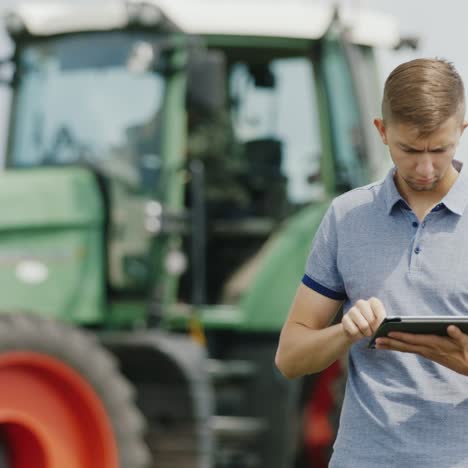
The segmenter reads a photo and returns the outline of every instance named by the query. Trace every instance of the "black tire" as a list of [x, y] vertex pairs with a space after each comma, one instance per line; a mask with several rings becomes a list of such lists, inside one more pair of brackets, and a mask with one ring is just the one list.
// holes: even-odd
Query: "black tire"
[[22, 313], [0, 314], [0, 354], [15, 351], [29, 351], [47, 355], [59, 360], [77, 372], [91, 385], [103, 404], [112, 426], [119, 453], [119, 468], [148, 468], [150, 461], [149, 452], [144, 442], [145, 428], [144, 418], [135, 405], [134, 400], [134, 391], [126, 379], [120, 374], [115, 358], [100, 345], [96, 337], [89, 333], [53, 320]]

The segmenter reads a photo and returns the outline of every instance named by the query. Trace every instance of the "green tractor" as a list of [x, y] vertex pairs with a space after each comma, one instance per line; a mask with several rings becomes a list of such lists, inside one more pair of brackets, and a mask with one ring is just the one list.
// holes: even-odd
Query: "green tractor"
[[3, 82], [12, 95], [5, 169], [0, 175], [0, 441], [2, 468], [279, 468], [325, 466], [334, 433], [343, 371], [337, 364], [324, 374], [289, 383], [275, 370], [274, 357], [279, 332], [302, 273], [311, 239], [332, 196], [381, 175], [389, 162], [368, 124], [378, 111], [379, 85], [374, 48], [396, 46], [401, 42], [392, 22], [360, 12], [338, 14], [334, 9], [313, 4], [226, 0], [110, 1], [95, 2], [37, 1], [18, 3], [3, 18], [14, 47], [14, 54], [1, 62]]

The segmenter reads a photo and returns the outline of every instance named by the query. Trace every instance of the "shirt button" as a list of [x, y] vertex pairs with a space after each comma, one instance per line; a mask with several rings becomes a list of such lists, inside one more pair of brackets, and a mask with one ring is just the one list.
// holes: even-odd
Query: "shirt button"
[[418, 223], [416, 222], [414, 222], [413, 221], [412, 226], [416, 228], [417, 226], [418, 228]]
[[423, 229], [426, 225], [426, 223], [424, 220], [421, 225], [422, 225]]
[[414, 249], [414, 253], [416, 254], [419, 254], [421, 250], [419, 247], [417, 247]]

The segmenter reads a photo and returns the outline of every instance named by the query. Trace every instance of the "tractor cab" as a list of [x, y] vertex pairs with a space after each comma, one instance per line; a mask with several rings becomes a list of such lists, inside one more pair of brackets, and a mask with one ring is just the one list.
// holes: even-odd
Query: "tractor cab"
[[[25, 257], [33, 256], [31, 267], [48, 273], [38, 281], [37, 296], [26, 294], [29, 284], [15, 277], [14, 270], [0, 272], [12, 287], [26, 289], [8, 301], [8, 306], [37, 307], [44, 311], [69, 309], [70, 317], [90, 323], [100, 321], [104, 310], [131, 298], [145, 299], [156, 275], [160, 279], [156, 302], [163, 301], [173, 277], [187, 261], [177, 247], [177, 238], [190, 228], [184, 212], [187, 172], [187, 105], [191, 105], [190, 120], [198, 111], [209, 117], [216, 112], [224, 95], [223, 63], [219, 56], [207, 52], [195, 38], [182, 32], [157, 5], [140, 2], [106, 2], [98, 7], [90, 3], [76, 4], [45, 1], [39, 5], [29, 2], [20, 5], [5, 17], [5, 25], [16, 47], [11, 61], [15, 67], [10, 84], [13, 96], [2, 195], [22, 200], [23, 206], [20, 222], [13, 207], [4, 218], [0, 231], [27, 230], [31, 235], [31, 246], [27, 236], [5, 249], [21, 251]], [[64, 275], [70, 276], [70, 290], [57, 291], [49, 280]], [[41, 225], [46, 246], [40, 255], [35, 251], [36, 233], [29, 229]], [[172, 215], [164, 218], [177, 221], [162, 224], [160, 218], [162, 207]], [[140, 313], [126, 318], [131, 321], [143, 319], [148, 310], [140, 308]], [[49, 259], [55, 255], [67, 258], [59, 267]], [[155, 236], [167, 230], [167, 236], [153, 248]], [[177, 271], [168, 274], [164, 268], [164, 257]], [[80, 299], [74, 300], [77, 281], [82, 283]]]
[[[5, 363], [15, 385], [0, 385], [0, 410], [9, 408], [8, 388], [23, 388], [16, 369], [20, 368], [27, 378], [53, 376], [44, 394], [55, 408], [64, 404], [63, 414], [71, 415], [69, 405], [82, 404], [99, 424], [88, 434], [81, 418], [74, 418], [74, 445], [48, 444], [66, 425], [54, 425], [38, 406], [33, 419], [15, 417], [0, 445], [23, 448], [16, 426], [23, 424], [49, 458], [70, 453], [74, 461], [81, 447], [86, 447], [84, 462], [61, 461], [52, 466], [86, 468], [204, 467], [296, 468], [324, 466], [334, 433], [344, 374], [338, 362], [322, 375], [287, 383], [273, 366], [279, 332], [300, 279], [313, 236], [333, 196], [381, 177], [391, 163], [371, 123], [379, 113], [380, 87], [375, 50], [402, 44], [394, 19], [360, 10], [353, 11], [312, 2], [216, 0], [132, 0], [78, 1], [38, 0], [16, 3], [3, 20], [14, 45], [14, 56], [0, 63], [15, 69], [8, 83], [12, 96], [5, 169], [0, 175], [0, 364]], [[93, 458], [93, 442], [99, 437], [109, 443], [105, 454]], [[18, 391], [18, 409], [31, 408], [29, 396]], [[67, 389], [68, 401], [57, 398], [56, 386]], [[25, 348], [28, 366], [12, 351]], [[84, 339], [85, 330], [94, 332], [97, 340]], [[54, 357], [60, 365], [43, 357], [43, 352]], [[17, 449], [15, 456], [33, 452]], [[46, 429], [46, 437], [35, 426]]]

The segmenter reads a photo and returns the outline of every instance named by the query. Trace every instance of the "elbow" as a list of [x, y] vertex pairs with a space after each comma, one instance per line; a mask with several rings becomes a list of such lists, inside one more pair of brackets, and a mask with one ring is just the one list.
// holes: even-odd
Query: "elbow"
[[277, 368], [280, 372], [286, 379], [291, 380], [296, 378], [300, 376], [296, 369], [291, 364], [278, 349], [276, 353], [275, 360], [275, 364]]

